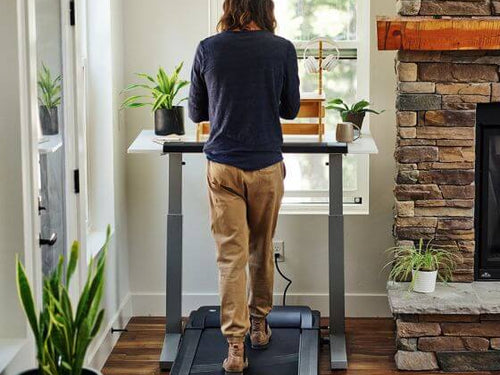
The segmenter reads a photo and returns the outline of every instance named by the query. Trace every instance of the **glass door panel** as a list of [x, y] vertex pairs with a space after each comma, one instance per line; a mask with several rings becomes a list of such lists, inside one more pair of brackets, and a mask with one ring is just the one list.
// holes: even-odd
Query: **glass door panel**
[[39, 101], [39, 135], [40, 189], [39, 194], [40, 232], [40, 245], [42, 253], [42, 271], [44, 276], [50, 273], [56, 266], [61, 255], [65, 255], [67, 242], [66, 237], [67, 228], [66, 219], [65, 149], [64, 145], [65, 133], [63, 92], [63, 70], [61, 6], [60, 0], [36, 0], [37, 64], [38, 95]]

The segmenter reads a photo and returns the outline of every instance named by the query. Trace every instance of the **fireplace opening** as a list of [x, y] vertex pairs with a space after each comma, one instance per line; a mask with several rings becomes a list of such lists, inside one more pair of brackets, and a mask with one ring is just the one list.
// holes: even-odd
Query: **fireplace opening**
[[478, 104], [476, 115], [476, 207], [475, 216], [476, 258], [475, 266], [476, 280], [500, 280], [500, 274], [500, 103]]

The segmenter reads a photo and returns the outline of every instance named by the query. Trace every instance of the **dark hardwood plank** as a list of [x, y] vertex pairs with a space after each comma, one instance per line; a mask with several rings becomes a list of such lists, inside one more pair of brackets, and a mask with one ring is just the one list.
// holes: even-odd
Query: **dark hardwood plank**
[[[374, 319], [347, 319], [346, 326], [349, 366], [349, 370], [332, 372], [329, 368], [328, 347], [324, 345], [321, 351], [320, 366], [320, 375], [394, 375], [398, 374], [409, 375], [419, 375], [436, 374], [436, 372], [399, 372], [395, 367], [393, 359], [395, 351], [394, 323], [392, 319]], [[127, 326], [128, 332], [123, 333], [108, 360], [102, 371], [104, 375], [144, 375], [169, 374], [159, 370], [158, 361], [163, 341], [165, 319], [157, 317], [133, 317]], [[493, 372], [489, 373], [483, 372], [474, 375], [493, 375]], [[322, 319], [322, 325], [328, 324], [328, 319]]]

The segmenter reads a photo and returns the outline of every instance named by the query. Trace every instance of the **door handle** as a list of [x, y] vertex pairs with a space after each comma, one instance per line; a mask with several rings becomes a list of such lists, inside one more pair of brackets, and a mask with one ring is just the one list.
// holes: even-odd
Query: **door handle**
[[39, 237], [39, 244], [40, 246], [44, 246], [45, 245], [50, 247], [54, 245], [57, 241], [57, 233], [52, 233], [50, 237], [51, 238], [46, 239], [46, 238]]
[[45, 206], [42, 205], [42, 200], [41, 196], [38, 196], [38, 212], [39, 216], [42, 212], [42, 211], [46, 211], [47, 210]]

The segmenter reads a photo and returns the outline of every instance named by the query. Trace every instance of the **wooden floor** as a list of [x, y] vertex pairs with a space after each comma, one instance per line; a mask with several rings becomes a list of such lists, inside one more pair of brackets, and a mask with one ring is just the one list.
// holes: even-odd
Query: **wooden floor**
[[[328, 357], [328, 346], [324, 346], [321, 351], [320, 371], [322, 375], [332, 374], [341, 375], [370, 375], [393, 374], [413, 375], [436, 374], [435, 372], [398, 372], [395, 368], [393, 358], [395, 351], [394, 324], [393, 319], [347, 319], [346, 328], [349, 366], [349, 370], [332, 372], [329, 368]], [[158, 364], [158, 360], [161, 350], [164, 334], [164, 318], [146, 317], [134, 317], [127, 326], [128, 332], [123, 333], [102, 371], [104, 375], [146, 375], [161, 374]], [[485, 375], [494, 373], [475, 373]]]

